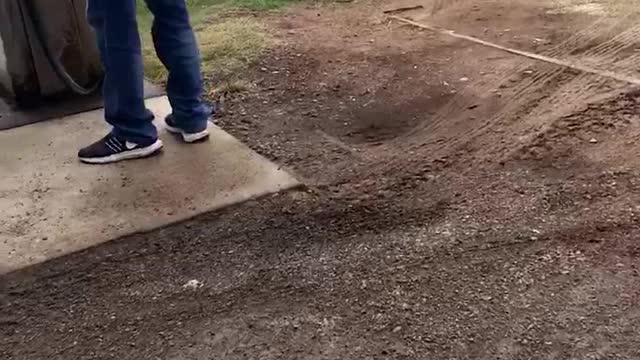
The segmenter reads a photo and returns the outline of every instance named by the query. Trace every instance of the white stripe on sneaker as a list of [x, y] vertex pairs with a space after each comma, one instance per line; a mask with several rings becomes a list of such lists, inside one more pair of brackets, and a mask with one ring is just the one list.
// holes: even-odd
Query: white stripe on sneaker
[[122, 144], [114, 137], [110, 137], [106, 142], [107, 145], [111, 144], [116, 149], [115, 151], [119, 152], [123, 150]]
[[115, 144], [120, 148], [122, 148], [122, 143], [117, 137], [113, 136], [108, 140], [112, 140], [114, 143]]
[[116, 153], [120, 151], [119, 149], [118, 149], [107, 140], [105, 143], [106, 146], [111, 150]]

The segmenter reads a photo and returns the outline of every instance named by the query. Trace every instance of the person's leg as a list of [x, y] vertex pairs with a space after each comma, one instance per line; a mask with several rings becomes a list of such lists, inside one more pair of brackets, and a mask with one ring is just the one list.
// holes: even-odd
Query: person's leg
[[185, 0], [146, 0], [147, 5], [154, 16], [152, 32], [155, 47], [158, 56], [169, 72], [167, 87], [167, 92], [173, 111], [172, 115], [167, 119], [168, 130], [175, 132], [181, 131], [185, 140], [197, 140], [206, 136], [208, 118], [211, 114], [211, 108], [202, 101], [203, 83], [200, 65], [200, 57], [194, 33], [191, 26]]
[[95, 30], [101, 58], [105, 72], [103, 91], [104, 95], [105, 118], [113, 127], [112, 132], [106, 137], [80, 151], [79, 156], [82, 161], [95, 163], [106, 163], [131, 158], [146, 156], [158, 150], [162, 145], [157, 136], [157, 132], [152, 122], [153, 114], [145, 107], [144, 100], [141, 46], [137, 28], [135, 0], [88, 0], [88, 20]]

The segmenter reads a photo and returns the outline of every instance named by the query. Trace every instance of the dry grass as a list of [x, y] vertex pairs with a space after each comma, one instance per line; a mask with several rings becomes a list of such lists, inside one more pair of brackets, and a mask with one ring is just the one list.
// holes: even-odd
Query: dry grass
[[[187, 0], [191, 18], [199, 42], [202, 59], [202, 68], [207, 76], [232, 82], [236, 74], [240, 73], [253, 63], [270, 44], [270, 38], [264, 26], [254, 18], [224, 18], [219, 22], [213, 23], [209, 22], [215, 14], [241, 8], [250, 9], [255, 11], [273, 9], [299, 0]], [[165, 82], [167, 73], [162, 64], [156, 57], [150, 35], [152, 16], [146, 8], [143, 1], [138, 1], [138, 8], [139, 16], [138, 20], [143, 42], [143, 58], [146, 77], [155, 82]]]
[[[256, 60], [269, 45], [270, 39], [263, 25], [254, 19], [250, 18], [226, 19], [220, 23], [200, 25], [195, 28], [200, 48], [203, 71], [209, 76], [213, 76], [217, 78], [231, 78], [236, 74], [244, 70]], [[166, 71], [155, 55], [152, 44], [147, 40], [143, 51], [146, 76], [152, 81], [161, 82], [166, 78]]]
[[208, 73], [217, 73], [226, 77], [244, 69], [250, 64], [257, 59], [260, 54], [268, 47], [270, 39], [262, 24], [261, 24], [254, 19], [246, 18], [227, 20], [221, 23], [204, 27], [198, 31], [198, 36], [201, 47], [201, 53], [203, 64], [203, 70]]

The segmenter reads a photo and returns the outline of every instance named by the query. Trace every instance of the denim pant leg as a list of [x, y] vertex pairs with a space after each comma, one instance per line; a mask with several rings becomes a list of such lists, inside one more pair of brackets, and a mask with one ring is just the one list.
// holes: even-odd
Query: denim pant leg
[[154, 17], [152, 33], [157, 55], [169, 72], [167, 87], [167, 92], [173, 111], [173, 119], [180, 127], [189, 132], [196, 132], [206, 129], [208, 118], [211, 114], [211, 108], [202, 101], [203, 83], [200, 65], [200, 56], [195, 36], [190, 23], [188, 11], [184, 0], [145, 0]]
[[117, 136], [126, 140], [139, 143], [144, 143], [155, 140], [158, 132], [153, 124], [153, 114], [145, 107], [144, 98], [143, 72], [141, 46], [137, 26], [135, 0], [88, 0], [88, 19], [95, 31], [102, 62], [105, 70], [104, 88], [103, 88], [105, 115], [107, 122], [113, 126], [113, 133]]

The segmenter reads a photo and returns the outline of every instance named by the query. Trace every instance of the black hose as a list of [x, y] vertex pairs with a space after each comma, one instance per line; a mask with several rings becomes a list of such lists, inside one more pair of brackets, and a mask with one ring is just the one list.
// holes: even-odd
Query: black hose
[[[79, 84], [69, 73], [57, 57], [56, 58], [50, 44], [47, 40], [44, 34], [44, 30], [41, 25], [38, 17], [33, 7], [32, 1], [23, 1], [26, 5], [27, 17], [23, 17], [27, 22], [27, 19], [31, 19], [35, 33], [44, 50], [46, 58], [50, 63], [56, 73], [67, 86], [74, 92], [81, 95], [88, 95], [96, 92], [102, 83], [102, 79], [99, 80], [87, 87]], [[73, 4], [73, 0], [67, 0], [71, 2], [71, 5], [76, 22], [77, 20], [77, 15]]]

